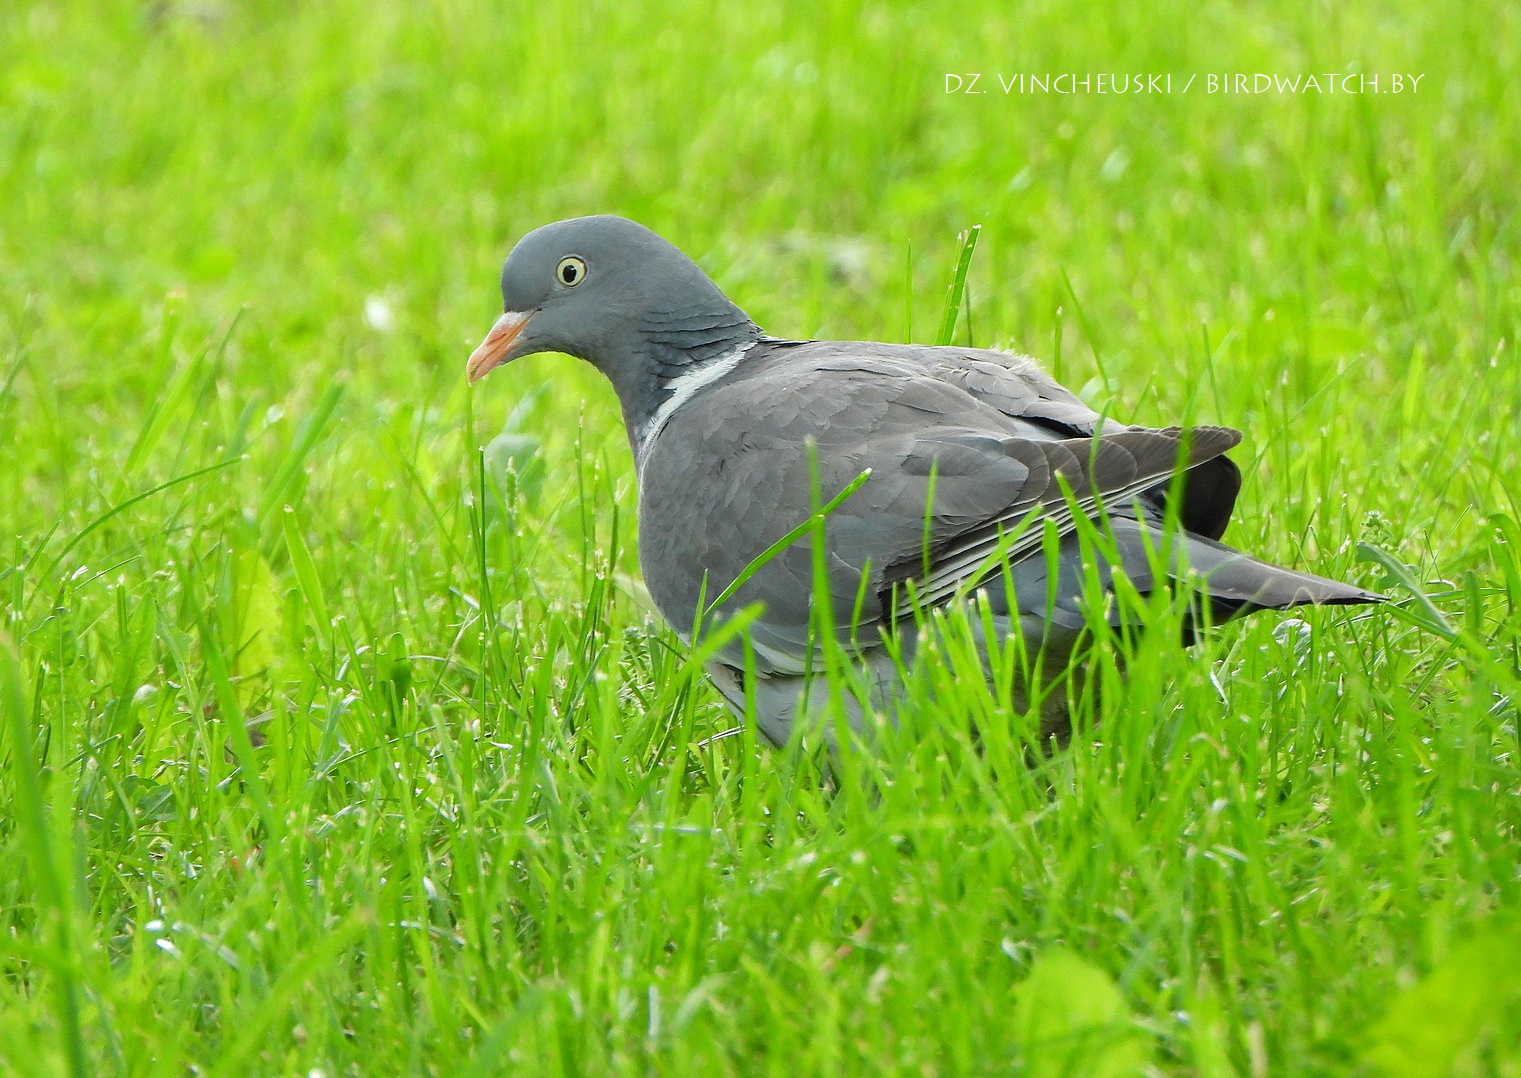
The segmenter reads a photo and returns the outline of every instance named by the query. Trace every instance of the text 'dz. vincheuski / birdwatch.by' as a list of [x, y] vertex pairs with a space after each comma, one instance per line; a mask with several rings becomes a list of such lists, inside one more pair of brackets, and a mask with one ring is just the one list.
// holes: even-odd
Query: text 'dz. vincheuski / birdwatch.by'
[[780, 745], [823, 698], [820, 624], [830, 625], [865, 691], [845, 696], [841, 707], [858, 732], [869, 716], [893, 714], [935, 609], [976, 601], [982, 648], [1017, 644], [1039, 660], [1016, 681], [1009, 704], [1016, 711], [1038, 710], [1041, 741], [1063, 743], [1071, 731], [1070, 693], [1049, 690], [1049, 680], [1071, 674], [1075, 649], [1094, 625], [1125, 629], [1125, 604], [1102, 601], [1121, 575], [1139, 595], [1181, 585], [1193, 596], [1182, 634], [1259, 609], [1379, 602], [1383, 597], [1362, 588], [1264, 562], [1221, 544], [1240, 486], [1240, 470], [1224, 455], [1242, 436], [1221, 426], [1142, 428], [1102, 417], [1024, 356], [966, 347], [785, 339], [767, 335], [676, 247], [637, 223], [608, 215], [550, 223], [525, 235], [509, 253], [500, 280], [505, 312], [467, 362], [472, 383], [512, 359], [549, 350], [588, 360], [612, 382], [621, 405], [638, 476], [640, 561], [647, 588], [659, 612], [680, 634], [689, 635], [701, 606], [719, 597], [715, 620], [749, 609], [754, 617], [708, 662], [708, 674], [736, 712]]

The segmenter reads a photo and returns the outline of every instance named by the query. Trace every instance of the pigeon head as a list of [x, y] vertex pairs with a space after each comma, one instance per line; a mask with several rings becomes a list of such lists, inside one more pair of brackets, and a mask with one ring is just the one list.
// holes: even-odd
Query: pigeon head
[[653, 415], [668, 394], [667, 384], [693, 367], [734, 352], [760, 337], [760, 330], [684, 253], [649, 229], [615, 216], [591, 216], [555, 222], [528, 233], [511, 250], [501, 272], [504, 313], [469, 359], [466, 374], [473, 383], [492, 370], [519, 357], [541, 352], [560, 352], [587, 360], [608, 376], [618, 393], [631, 432]]

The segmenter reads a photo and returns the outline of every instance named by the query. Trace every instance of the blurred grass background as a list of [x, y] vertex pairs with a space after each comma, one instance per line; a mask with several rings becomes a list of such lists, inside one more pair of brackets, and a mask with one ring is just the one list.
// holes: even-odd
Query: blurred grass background
[[[1518, 414], [1518, 10], [1512, 5], [1209, 3], [1112, 10], [1056, 4], [331, 4], [21, 0], [0, 13], [0, 556], [6, 721], [0, 750], [0, 1065], [18, 1073], [842, 1073], [1460, 1073], [1521, 1073], [1512, 958], [1517, 957]], [[495, 275], [512, 240], [545, 221], [597, 211], [632, 215], [686, 249], [770, 333], [928, 341], [937, 325], [960, 228], [983, 224], [961, 338], [1033, 352], [1094, 404], [1141, 423], [1193, 417], [1243, 428], [1247, 485], [1231, 540], [1272, 559], [1391, 588], [1385, 571], [1355, 560], [1358, 539], [1388, 550], [1432, 603], [1410, 613], [1255, 620], [1188, 654], [1153, 649], [1091, 743], [1033, 774], [944, 715], [830, 798], [809, 761], [725, 737], [728, 719], [645, 610], [636, 575], [631, 468], [611, 392], [587, 367], [551, 355], [526, 360], [467, 393], [462, 362], [499, 310]], [[1244, 96], [1180, 92], [1190, 73], [1421, 74], [1415, 94]], [[1171, 96], [1002, 95], [994, 78], [1019, 72], [1173, 74]], [[947, 95], [945, 74], [974, 72], [988, 95]]]

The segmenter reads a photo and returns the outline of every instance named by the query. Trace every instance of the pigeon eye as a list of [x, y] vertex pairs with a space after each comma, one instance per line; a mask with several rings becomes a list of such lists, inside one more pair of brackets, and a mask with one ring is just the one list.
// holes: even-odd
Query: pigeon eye
[[587, 270], [584, 260], [575, 256], [569, 256], [561, 260], [558, 264], [555, 271], [557, 279], [565, 286], [574, 286], [580, 283], [585, 277]]

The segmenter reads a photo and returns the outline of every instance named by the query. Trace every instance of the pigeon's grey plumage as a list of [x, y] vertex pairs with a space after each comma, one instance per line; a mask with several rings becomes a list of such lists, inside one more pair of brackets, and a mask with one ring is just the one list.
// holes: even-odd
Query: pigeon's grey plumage
[[[962, 600], [976, 588], [995, 636], [1023, 639], [1048, 674], [1060, 673], [1089, 619], [1083, 604], [1085, 581], [1094, 571], [1106, 588], [1118, 569], [1144, 594], [1155, 586], [1155, 565], [1178, 577], [1186, 565], [1212, 622], [1261, 608], [1376, 602], [1382, 597], [1356, 587], [1265, 563], [1219, 544], [1240, 486], [1240, 473], [1224, 454], [1241, 436], [1225, 427], [1142, 429], [1106, 420], [1024, 357], [971, 348], [779, 339], [767, 336], [680, 250], [633, 221], [599, 215], [547, 224], [523, 237], [505, 261], [501, 283], [505, 312], [467, 364], [470, 381], [523, 354], [554, 350], [586, 359], [608, 376], [618, 393], [638, 472], [640, 559], [648, 589], [661, 614], [681, 633], [756, 560], [869, 469], [870, 477], [828, 515], [821, 559], [807, 530], [734, 590], [716, 613], [727, 616], [756, 603], [763, 612], [708, 665], [715, 683], [740, 715], [746, 714], [746, 668], [756, 721], [771, 741], [784, 742], [807, 707], [820, 655], [810, 632], [813, 597], [827, 588], [832, 622], [869, 683], [868, 706], [891, 712], [929, 609]], [[1042, 705], [1042, 736], [1066, 738], [1066, 694], [1051, 693]], [[1101, 520], [1105, 542], [1083, 545], [1076, 516]], [[1180, 490], [1174, 534], [1163, 527], [1170, 490]], [[859, 726], [864, 706], [850, 697], [847, 714]]]

